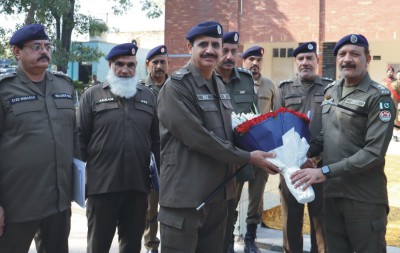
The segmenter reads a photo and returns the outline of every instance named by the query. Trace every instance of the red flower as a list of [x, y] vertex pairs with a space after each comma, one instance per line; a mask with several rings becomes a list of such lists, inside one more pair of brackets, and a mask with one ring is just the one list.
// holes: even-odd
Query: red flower
[[265, 114], [262, 114], [258, 116], [246, 121], [239, 125], [235, 128], [235, 132], [240, 135], [247, 133], [250, 129], [252, 127], [258, 124], [271, 117], [275, 117], [280, 113], [288, 112], [293, 114], [304, 120], [308, 125], [310, 121], [309, 119], [306, 115], [290, 109], [283, 107], [282, 107], [280, 108], [274, 112], [270, 112]]

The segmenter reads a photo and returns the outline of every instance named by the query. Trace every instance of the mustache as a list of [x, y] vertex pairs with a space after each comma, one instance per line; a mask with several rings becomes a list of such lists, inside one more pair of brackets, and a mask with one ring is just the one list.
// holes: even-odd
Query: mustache
[[202, 55], [201, 54], [201, 58], [212, 58], [216, 59], [217, 57], [217, 55], [213, 54], [206, 53]]
[[342, 65], [341, 68], [353, 68], [357, 67], [353, 64], [345, 64], [347, 65]]
[[224, 64], [230, 64], [234, 65], [235, 63], [231, 60], [227, 60], [222, 63]]
[[48, 59], [46, 60], [50, 61], [50, 59], [47, 55], [43, 55], [36, 60], [39, 61], [43, 59]]

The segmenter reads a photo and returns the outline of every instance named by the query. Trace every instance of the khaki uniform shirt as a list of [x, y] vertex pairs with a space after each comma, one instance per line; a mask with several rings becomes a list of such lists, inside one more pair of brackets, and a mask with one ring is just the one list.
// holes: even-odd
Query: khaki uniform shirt
[[[232, 135], [231, 116], [232, 108], [231, 99], [222, 82], [213, 73], [212, 80], [216, 87], [212, 91], [207, 87], [205, 79], [201, 76], [199, 71], [190, 61], [189, 64], [172, 74], [161, 90], [158, 97], [158, 113], [160, 121], [161, 147], [160, 194], [160, 205], [165, 207], [186, 208], [196, 207], [215, 189], [223, 182], [225, 178], [234, 173], [234, 164], [243, 164], [249, 161], [251, 153], [236, 148], [232, 143]], [[210, 202], [226, 201], [235, 197], [235, 180], [232, 180], [217, 194], [213, 198]]]
[[392, 136], [394, 115], [395, 111], [389, 90], [381, 85], [371, 80], [368, 72], [356, 89], [345, 97], [342, 97], [344, 79], [340, 80], [328, 86], [325, 93], [325, 99], [345, 107], [355, 110], [357, 113], [332, 105], [324, 100], [322, 104], [322, 113], [323, 131], [319, 137], [311, 144], [310, 153], [315, 154], [323, 149], [323, 156], [324, 164], [329, 166], [332, 178], [328, 179], [324, 184], [324, 197], [342, 197], [356, 200], [362, 202], [377, 204], [388, 204], [387, 187], [387, 180], [384, 171], [385, 155]]
[[321, 78], [317, 76], [312, 84], [308, 86], [303, 85], [300, 79], [297, 77], [291, 80], [281, 82], [277, 90], [276, 98], [275, 99], [274, 110], [284, 107], [300, 112], [307, 115], [309, 113], [311, 119], [310, 126], [310, 140], [313, 140], [320, 132], [322, 128], [321, 111], [321, 104], [324, 99], [324, 89], [328, 84], [334, 81], [330, 79]]
[[40, 219], [65, 210], [70, 207], [71, 200], [72, 170], [73, 155], [79, 158], [79, 145], [75, 119], [75, 108], [73, 96], [74, 92], [72, 82], [66, 75], [47, 71], [45, 75], [46, 90], [44, 94], [33, 82], [32, 83], [19, 67], [14, 74], [3, 77], [0, 84], [0, 204], [4, 207], [6, 215], [6, 223], [22, 222]]
[[276, 92], [276, 86], [273, 82], [273, 81], [265, 77], [262, 77], [260, 73], [260, 77], [256, 80], [254, 80], [254, 84], [255, 84], [254, 88], [257, 95], [258, 101], [258, 108], [260, 113], [263, 114], [267, 113], [271, 111], [273, 106]]
[[95, 194], [135, 190], [147, 193], [150, 189], [149, 172], [150, 152], [154, 153], [157, 159], [159, 152], [159, 131], [156, 107], [156, 97], [150, 89], [139, 84], [135, 96], [127, 99], [119, 97], [111, 93], [109, 84], [106, 80], [103, 84], [89, 87], [82, 95], [77, 115], [77, 119], [81, 144], [82, 156], [87, 162], [86, 170], [87, 174], [87, 194]]

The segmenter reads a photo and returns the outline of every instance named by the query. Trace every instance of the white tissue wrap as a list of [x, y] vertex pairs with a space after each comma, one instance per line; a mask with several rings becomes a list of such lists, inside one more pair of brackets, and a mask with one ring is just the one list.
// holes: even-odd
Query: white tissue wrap
[[232, 120], [232, 129], [234, 130], [236, 126], [237, 126], [248, 120], [249, 120], [259, 115], [252, 113], [240, 113], [236, 114], [235, 112], [232, 112], [231, 116]]
[[280, 169], [282, 174], [289, 189], [292, 194], [299, 203], [304, 204], [313, 201], [315, 198], [315, 194], [312, 187], [310, 186], [303, 192], [302, 186], [295, 189], [291, 182], [290, 177], [295, 171], [300, 170], [300, 166], [306, 162], [307, 158], [306, 154], [309, 148], [309, 144], [305, 138], [300, 138], [300, 136], [293, 128], [288, 131], [282, 136], [283, 145], [271, 151], [276, 154], [276, 158], [267, 158], [268, 161], [272, 163]]

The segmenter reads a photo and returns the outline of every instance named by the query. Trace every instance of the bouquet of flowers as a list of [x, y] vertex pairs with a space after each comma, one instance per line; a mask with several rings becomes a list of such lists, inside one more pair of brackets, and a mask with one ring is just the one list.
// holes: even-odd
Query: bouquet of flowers
[[243, 123], [248, 120], [250, 120], [259, 115], [252, 113], [240, 113], [236, 114], [235, 112], [232, 112], [231, 119], [232, 117], [232, 128], [233, 130], [239, 125]]
[[303, 204], [314, 200], [315, 196], [313, 189], [309, 186], [305, 192], [300, 187], [295, 189], [290, 180], [290, 175], [295, 171], [299, 170], [301, 165], [307, 160], [306, 154], [309, 147], [308, 143], [310, 134], [308, 125], [310, 119], [305, 115], [286, 108], [281, 108], [276, 111], [254, 117], [236, 126], [234, 130], [236, 140], [240, 147], [248, 151], [261, 150], [268, 152], [274, 152], [277, 157], [268, 160], [275, 165], [280, 168], [282, 174], [289, 189], [298, 202]]

